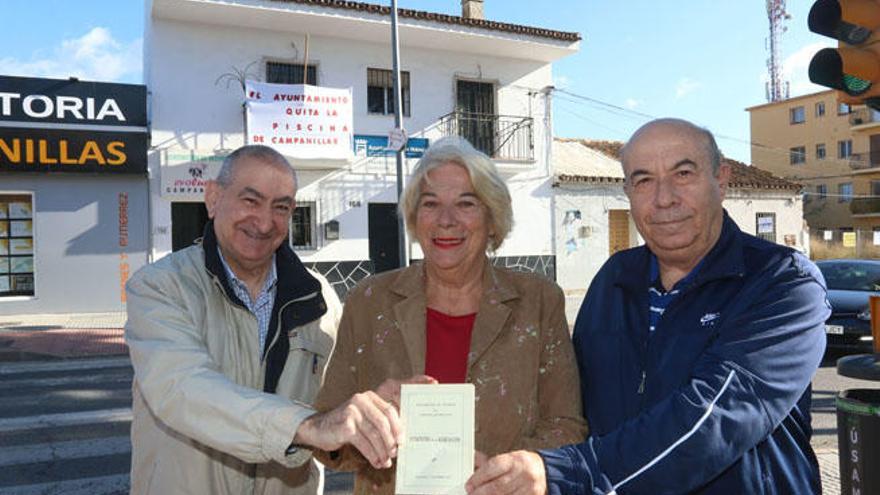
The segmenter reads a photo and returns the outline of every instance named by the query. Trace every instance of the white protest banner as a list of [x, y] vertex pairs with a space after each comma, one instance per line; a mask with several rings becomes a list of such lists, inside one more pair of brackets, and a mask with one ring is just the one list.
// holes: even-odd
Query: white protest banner
[[286, 156], [308, 159], [350, 159], [352, 155], [353, 118], [351, 89], [328, 88], [309, 85], [288, 85], [246, 81], [248, 144], [262, 144], [270, 146]]

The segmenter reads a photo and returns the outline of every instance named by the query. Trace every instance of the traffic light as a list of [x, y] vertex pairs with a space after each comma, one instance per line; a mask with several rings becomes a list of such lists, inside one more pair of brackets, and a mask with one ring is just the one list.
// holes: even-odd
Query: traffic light
[[837, 39], [839, 48], [828, 48], [820, 50], [812, 59], [809, 66], [809, 78], [813, 82], [839, 91], [838, 96], [840, 102], [852, 104], [865, 104], [870, 107], [880, 109], [880, 28], [880, 0], [816, 0], [809, 13], [808, 22], [809, 29], [813, 32]]

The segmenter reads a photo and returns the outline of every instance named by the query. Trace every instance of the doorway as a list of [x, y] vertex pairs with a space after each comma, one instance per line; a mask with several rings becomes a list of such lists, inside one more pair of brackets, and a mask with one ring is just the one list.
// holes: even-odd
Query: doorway
[[630, 248], [629, 210], [608, 210], [609, 219], [609, 257], [619, 251]]
[[368, 208], [368, 228], [369, 256], [374, 266], [375, 273], [379, 273], [400, 267], [399, 258], [399, 241], [397, 215], [397, 205], [393, 203], [369, 203]]
[[871, 167], [877, 166], [880, 162], [880, 134], [874, 134], [869, 137], [869, 163]]
[[190, 246], [197, 239], [203, 236], [205, 226], [208, 220], [208, 215], [204, 203], [198, 202], [174, 202], [171, 204], [172, 230], [172, 251], [176, 251]]
[[495, 146], [495, 91], [494, 84], [482, 82], [457, 80], [456, 110], [459, 114], [459, 135], [467, 140], [477, 149], [490, 157], [494, 157], [496, 151]]

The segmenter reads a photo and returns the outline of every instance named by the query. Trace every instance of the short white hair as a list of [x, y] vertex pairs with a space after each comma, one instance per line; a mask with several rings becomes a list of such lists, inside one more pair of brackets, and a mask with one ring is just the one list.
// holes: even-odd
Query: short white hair
[[477, 150], [465, 139], [455, 136], [449, 136], [441, 139], [432, 144], [419, 161], [402, 193], [398, 207], [399, 213], [404, 219], [410, 237], [415, 238], [415, 226], [419, 199], [423, 183], [431, 170], [448, 163], [452, 163], [462, 166], [468, 173], [477, 197], [488, 209], [489, 217], [489, 251], [497, 251], [513, 227], [513, 218], [511, 198], [508, 188], [492, 160], [483, 153]]

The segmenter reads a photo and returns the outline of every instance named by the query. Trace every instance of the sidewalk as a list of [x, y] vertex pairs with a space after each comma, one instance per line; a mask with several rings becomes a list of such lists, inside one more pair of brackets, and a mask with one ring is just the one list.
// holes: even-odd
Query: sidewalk
[[[125, 321], [125, 313], [110, 313], [0, 316], [0, 362], [11, 361], [43, 359], [48, 360], [126, 354], [127, 350], [123, 340], [123, 328]], [[840, 495], [840, 476], [838, 462], [838, 453], [836, 449], [825, 448], [816, 451], [821, 470], [824, 495]]]
[[837, 449], [826, 448], [815, 451], [819, 462], [823, 489], [823, 495], [840, 495], [841, 486], [840, 484], [839, 461]]
[[60, 359], [93, 356], [127, 354], [123, 339], [124, 312], [109, 313], [25, 315], [0, 316], [0, 361], [11, 361], [41, 359]]

